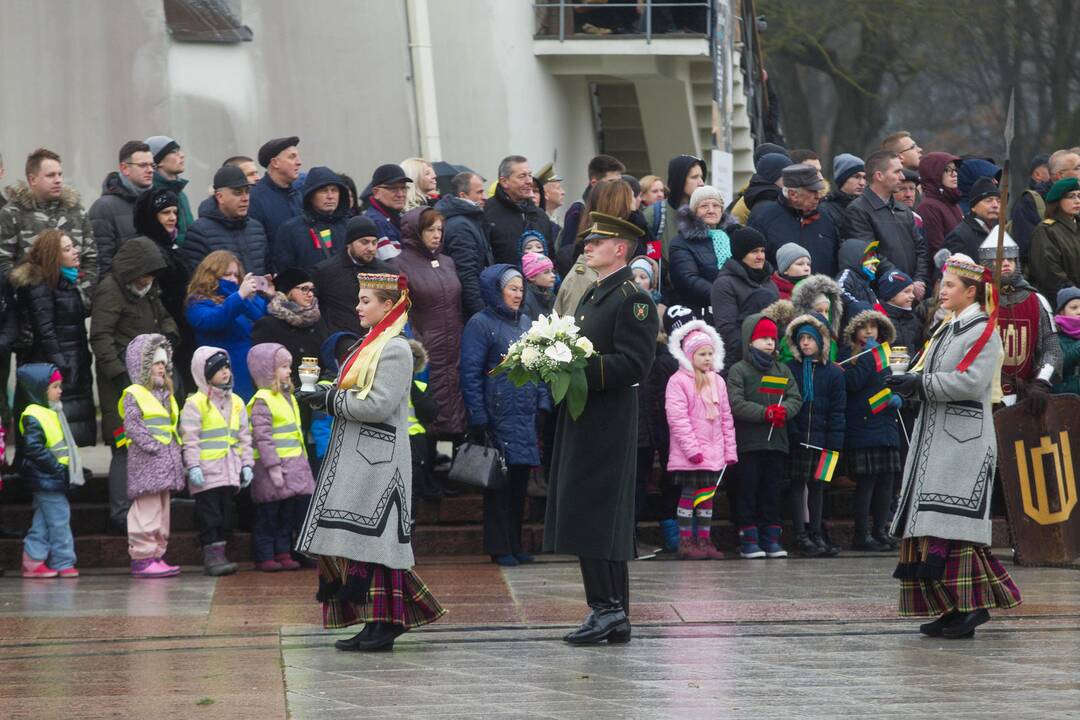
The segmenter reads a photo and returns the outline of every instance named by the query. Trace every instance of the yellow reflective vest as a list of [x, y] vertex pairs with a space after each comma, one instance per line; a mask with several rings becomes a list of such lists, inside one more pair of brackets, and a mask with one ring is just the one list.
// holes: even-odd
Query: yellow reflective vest
[[200, 461], [208, 461], [224, 458], [239, 442], [240, 419], [243, 402], [236, 394], [231, 394], [232, 408], [230, 419], [227, 423], [218, 409], [209, 399], [206, 394], [200, 391], [190, 396], [187, 402], [194, 402], [199, 409], [202, 422], [199, 434], [200, 452]]
[[[410, 398], [408, 404], [409, 413], [408, 420], [409, 424], [408, 429], [408, 435], [413, 436], [421, 434], [426, 434], [426, 430], [415, 415], [415, 409], [412, 402], [410, 392]], [[414, 380], [414, 382], [421, 392], [425, 391], [427, 387], [427, 383], [419, 380]]]
[[[299, 407], [295, 398], [265, 388], [257, 391], [247, 406], [250, 419], [254, 402], [259, 399], [265, 402], [272, 415], [272, 435], [275, 448], [279, 458], [298, 457], [306, 453], [303, 432], [301, 428]], [[259, 458], [258, 446], [253, 442], [255, 459]]]
[[[139, 384], [133, 384], [124, 389], [118, 402], [118, 409], [120, 416], [124, 417], [124, 398], [129, 395], [134, 398], [142, 414], [144, 424], [155, 440], [164, 445], [169, 445], [175, 439], [179, 445], [180, 440], [177, 430], [179, 411], [175, 398], [170, 394], [170, 406], [168, 412], [156, 396], [144, 386]], [[131, 441], [126, 438], [117, 443], [119, 447], [127, 444]]]
[[69, 449], [64, 437], [61, 423], [57, 411], [35, 404], [29, 404], [20, 416], [19, 425], [20, 433], [25, 433], [24, 420], [28, 415], [33, 418], [43, 427], [47, 447], [61, 465], [68, 466], [70, 462]]

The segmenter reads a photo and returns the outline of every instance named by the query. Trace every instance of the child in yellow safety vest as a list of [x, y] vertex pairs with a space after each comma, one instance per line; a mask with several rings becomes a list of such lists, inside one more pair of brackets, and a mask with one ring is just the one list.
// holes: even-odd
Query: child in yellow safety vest
[[172, 374], [172, 348], [163, 334], [143, 334], [135, 337], [126, 347], [125, 362], [132, 384], [124, 389], [118, 402], [118, 412], [123, 421], [122, 431], [117, 435], [117, 447], [127, 447], [127, 493], [131, 504], [127, 514], [127, 533], [132, 576], [144, 578], [172, 577], [179, 574], [180, 568], [164, 562], [170, 531], [170, 509], [171, 493], [183, 490], [185, 485], [178, 429], [179, 409], [173, 393]]
[[252, 537], [256, 569], [267, 572], [298, 569], [301, 565], [291, 557], [292, 538], [302, 525], [314, 487], [314, 480], [308, 459], [298, 404], [293, 396], [291, 381], [292, 356], [285, 347], [277, 343], [259, 343], [248, 352], [247, 363], [253, 383], [258, 389], [248, 404], [255, 458], [252, 498], [255, 505], [255, 516]]
[[22, 559], [22, 577], [29, 578], [78, 577], [73, 537], [70, 527], [70, 508], [66, 495], [69, 487], [82, 485], [84, 481], [76, 445], [62, 411], [61, 398], [62, 376], [55, 366], [48, 363], [28, 363], [17, 368], [17, 381], [29, 401], [18, 421], [17, 457], [21, 480], [32, 493], [34, 512], [31, 527], [24, 539], [24, 551]]
[[233, 375], [229, 355], [221, 348], [204, 346], [196, 349], [193, 355], [191, 370], [198, 392], [188, 397], [181, 414], [180, 422], [184, 463], [187, 473], [189, 491], [195, 500], [195, 513], [200, 543], [203, 549], [204, 573], [213, 576], [229, 575], [237, 571], [237, 564], [227, 561], [226, 545], [233, 528], [235, 493], [250, 485], [254, 476], [252, 447], [247, 412], [243, 402], [233, 391]]

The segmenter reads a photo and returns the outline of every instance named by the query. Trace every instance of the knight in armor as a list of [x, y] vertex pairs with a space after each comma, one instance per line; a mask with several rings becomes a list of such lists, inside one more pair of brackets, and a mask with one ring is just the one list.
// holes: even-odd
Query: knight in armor
[[[1045, 411], [1052, 385], [1061, 376], [1062, 356], [1051, 304], [1023, 276], [1019, 258], [1020, 248], [1006, 232], [1004, 237], [998, 329], [1004, 348], [1004, 358], [1000, 377], [1003, 402], [1008, 405], [1023, 401], [1027, 413], [1037, 416]], [[986, 267], [992, 267], [997, 257], [997, 232], [991, 232], [979, 247], [979, 259]]]

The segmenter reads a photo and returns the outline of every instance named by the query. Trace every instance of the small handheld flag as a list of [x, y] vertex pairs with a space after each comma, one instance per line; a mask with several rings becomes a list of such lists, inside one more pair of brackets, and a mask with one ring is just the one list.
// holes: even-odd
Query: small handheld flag
[[873, 414], [877, 414], [883, 411], [887, 406], [893, 394], [890, 388], [886, 388], [869, 398], [869, 402], [870, 408]]
[[716, 489], [715, 485], [700, 489], [696, 493], [693, 499], [693, 507], [696, 508], [700, 505], [713, 499], [715, 495]]
[[782, 395], [788, 382], [787, 378], [783, 377], [765, 375], [762, 377], [759, 390], [764, 393]]
[[814, 473], [814, 480], [830, 483], [838, 462], [839, 452], [837, 451], [822, 449], [817, 466]]
[[890, 344], [886, 342], [874, 348], [871, 354], [874, 360], [877, 371], [881, 371], [889, 367], [889, 357], [891, 350]]
[[114, 442], [115, 448], [122, 448], [129, 444], [124, 427], [121, 425], [113, 431]]

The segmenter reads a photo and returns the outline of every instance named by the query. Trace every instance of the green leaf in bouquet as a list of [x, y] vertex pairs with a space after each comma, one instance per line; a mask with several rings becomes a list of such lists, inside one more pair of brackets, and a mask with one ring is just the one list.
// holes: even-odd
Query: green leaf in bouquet
[[583, 369], [575, 369], [569, 375], [569, 386], [567, 394], [567, 406], [572, 419], [577, 420], [585, 408], [588, 390], [587, 378]]
[[521, 365], [516, 365], [508, 374], [508, 378], [516, 387], [520, 387], [532, 380], [532, 376], [531, 372]]
[[548, 382], [549, 383], [553, 398], [556, 403], [562, 402], [567, 392], [570, 385], [570, 375], [564, 372], [553, 373]]

